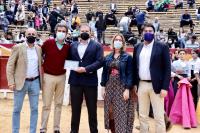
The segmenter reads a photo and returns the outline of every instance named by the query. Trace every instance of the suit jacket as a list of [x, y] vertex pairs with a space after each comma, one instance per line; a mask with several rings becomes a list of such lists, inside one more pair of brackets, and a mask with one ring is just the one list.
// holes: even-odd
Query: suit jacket
[[90, 40], [90, 41], [82, 59], [80, 59], [78, 52], [78, 48], [79, 42], [74, 42], [71, 44], [70, 53], [69, 59], [75, 61], [79, 61], [79, 66], [81, 67], [85, 67], [86, 69], [86, 73], [81, 73], [81, 74], [74, 71], [73, 70], [70, 72], [69, 81], [68, 81], [70, 85], [75, 85], [92, 86], [98, 86], [97, 70], [101, 67], [102, 67], [103, 59], [103, 49], [101, 45], [93, 40]]
[[[169, 86], [171, 70], [170, 56], [169, 51], [169, 47], [159, 42], [155, 41], [153, 45], [152, 51], [150, 59], [150, 72], [153, 88], [156, 94], [160, 93], [161, 89], [163, 89], [168, 90]], [[133, 60], [133, 84], [135, 85], [139, 85], [139, 57], [144, 44], [142, 42], [134, 47]]]
[[[13, 46], [11, 55], [8, 60], [7, 65], [6, 71], [8, 83], [8, 85], [12, 85], [15, 84], [16, 86], [16, 90], [21, 90], [23, 87], [25, 82], [27, 69], [27, 45], [25, 43], [21, 43], [23, 44], [20, 44]], [[36, 50], [38, 57], [38, 62], [39, 66], [38, 66], [40, 77], [40, 82], [42, 88], [42, 79], [41, 62], [41, 58], [42, 52], [41, 48], [37, 45], [35, 45]]]

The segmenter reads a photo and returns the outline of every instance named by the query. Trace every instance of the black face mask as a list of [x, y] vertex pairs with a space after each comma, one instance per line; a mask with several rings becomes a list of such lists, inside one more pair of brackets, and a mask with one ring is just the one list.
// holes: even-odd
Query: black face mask
[[35, 42], [36, 38], [37, 37], [31, 36], [27, 36], [29, 37], [26, 37], [28, 43], [33, 44]]
[[89, 34], [87, 32], [82, 32], [84, 33], [81, 33], [80, 37], [82, 38], [80, 39], [87, 40], [89, 39]]

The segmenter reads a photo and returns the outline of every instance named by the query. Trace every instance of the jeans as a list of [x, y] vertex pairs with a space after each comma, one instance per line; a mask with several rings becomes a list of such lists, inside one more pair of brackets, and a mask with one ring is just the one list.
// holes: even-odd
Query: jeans
[[38, 114], [38, 104], [40, 89], [40, 85], [39, 78], [33, 81], [25, 81], [23, 88], [20, 90], [15, 90], [14, 93], [14, 107], [12, 119], [12, 133], [19, 133], [20, 123], [20, 114], [25, 96], [27, 92], [28, 93], [30, 106], [31, 111], [30, 122], [30, 133], [36, 133], [37, 126]]

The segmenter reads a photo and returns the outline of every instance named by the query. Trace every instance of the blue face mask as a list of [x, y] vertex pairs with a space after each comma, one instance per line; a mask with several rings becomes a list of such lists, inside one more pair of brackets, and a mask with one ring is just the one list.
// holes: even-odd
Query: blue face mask
[[148, 32], [144, 34], [144, 40], [148, 42], [150, 42], [154, 39], [154, 35], [155, 34], [151, 33]]
[[115, 49], [119, 49], [122, 48], [123, 45], [121, 41], [114, 41], [114, 47]]

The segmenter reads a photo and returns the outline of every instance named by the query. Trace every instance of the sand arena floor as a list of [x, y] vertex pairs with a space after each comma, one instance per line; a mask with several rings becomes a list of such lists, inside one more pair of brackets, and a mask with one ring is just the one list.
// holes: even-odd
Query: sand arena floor
[[[11, 128], [12, 124], [11, 120], [12, 120], [13, 100], [13, 94], [11, 93], [9, 94], [7, 99], [3, 99], [3, 95], [4, 94], [0, 93], [0, 133], [11, 133]], [[29, 131], [29, 123], [30, 115], [29, 102], [27, 96], [26, 96], [21, 114], [21, 120], [20, 133], [28, 133]], [[71, 110], [70, 106], [63, 106], [62, 114], [61, 119], [61, 133], [69, 133], [70, 131], [71, 111]], [[80, 125], [80, 133], [90, 133], [89, 130], [88, 122], [87, 109], [85, 105], [86, 104], [83, 104]], [[103, 109], [103, 102], [99, 102], [98, 105], [98, 125], [99, 133], [107, 133], [107, 130], [104, 129], [104, 125], [103, 114], [104, 116]], [[178, 125], [174, 125], [170, 131], [168, 132], [171, 133], [200, 133], [200, 126], [199, 124], [198, 128], [187, 130], [183, 129], [182, 127]], [[53, 107], [52, 105], [48, 126], [48, 132], [46, 133], [53, 133]], [[40, 95], [39, 108], [39, 115], [38, 120], [37, 133], [39, 133], [41, 117], [42, 101]], [[154, 123], [152, 119], [150, 121], [150, 133], [154, 133], [155, 131]], [[134, 126], [138, 126], [139, 125], [138, 120], [136, 115]], [[139, 131], [138, 130], [134, 128], [134, 133], [139, 133]]]

